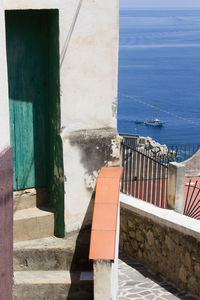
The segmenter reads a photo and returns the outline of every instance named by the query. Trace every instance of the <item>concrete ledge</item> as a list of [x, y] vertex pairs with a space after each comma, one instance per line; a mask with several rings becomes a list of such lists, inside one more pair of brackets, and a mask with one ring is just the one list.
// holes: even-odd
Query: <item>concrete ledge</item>
[[184, 234], [189, 235], [195, 238], [200, 241], [200, 221], [178, 213], [173, 210], [166, 209], [160, 208], [154, 205], [127, 195], [120, 193], [120, 197], [121, 207], [128, 209], [133, 212], [148, 218], [160, 225], [164, 225], [176, 230]]

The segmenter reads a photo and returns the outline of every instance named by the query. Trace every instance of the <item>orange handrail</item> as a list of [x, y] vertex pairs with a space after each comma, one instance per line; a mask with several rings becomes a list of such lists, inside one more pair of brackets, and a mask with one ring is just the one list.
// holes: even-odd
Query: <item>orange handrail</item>
[[116, 233], [117, 229], [117, 223], [119, 200], [120, 182], [121, 180], [123, 169], [122, 167], [109, 167], [107, 168], [102, 168], [98, 176], [97, 181], [95, 198], [93, 214], [92, 227], [91, 233], [90, 246], [89, 259], [99, 259], [114, 260], [115, 254]]

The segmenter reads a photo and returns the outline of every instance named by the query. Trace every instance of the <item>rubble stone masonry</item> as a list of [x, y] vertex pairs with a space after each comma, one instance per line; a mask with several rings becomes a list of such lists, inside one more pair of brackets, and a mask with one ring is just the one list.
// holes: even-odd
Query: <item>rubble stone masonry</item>
[[120, 245], [120, 249], [127, 254], [145, 265], [156, 273], [160, 274], [180, 288], [200, 296], [200, 240], [192, 236], [186, 235], [184, 233], [159, 223], [155, 220], [140, 215], [126, 208], [121, 205]]

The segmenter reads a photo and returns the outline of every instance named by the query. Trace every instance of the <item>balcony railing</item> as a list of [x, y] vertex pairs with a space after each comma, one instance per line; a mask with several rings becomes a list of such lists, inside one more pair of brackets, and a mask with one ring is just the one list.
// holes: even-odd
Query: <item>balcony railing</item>
[[160, 207], [167, 208], [167, 188], [168, 170], [168, 166], [156, 160], [152, 157], [135, 149], [133, 149], [128, 145], [122, 143], [122, 164], [124, 168], [121, 187], [121, 192], [131, 195], [136, 198], [149, 202]]

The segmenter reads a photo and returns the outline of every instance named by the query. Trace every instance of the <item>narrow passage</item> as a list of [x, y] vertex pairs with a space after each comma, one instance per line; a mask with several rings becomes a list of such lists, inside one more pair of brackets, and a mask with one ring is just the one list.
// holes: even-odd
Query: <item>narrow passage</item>
[[164, 277], [156, 275], [135, 260], [120, 252], [119, 259], [118, 275], [119, 277], [119, 287], [118, 300], [135, 300], [139, 299], [162, 300], [174, 300], [178, 299], [187, 300], [196, 300], [200, 299], [200, 298], [187, 293], [178, 289], [172, 284], [166, 281]]

